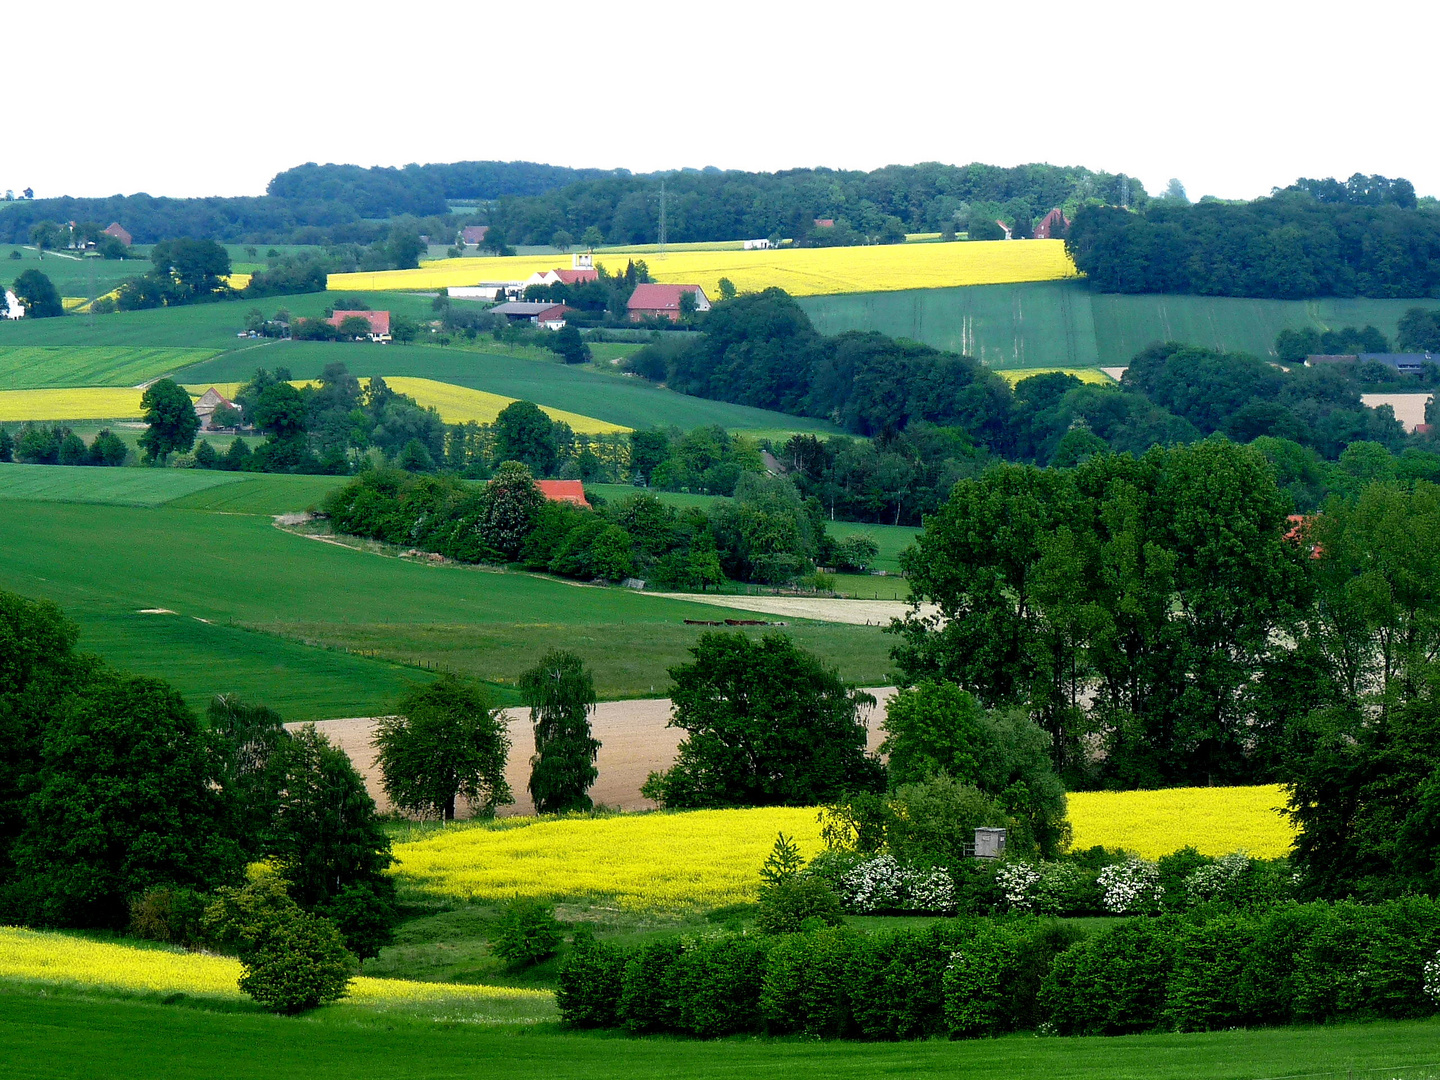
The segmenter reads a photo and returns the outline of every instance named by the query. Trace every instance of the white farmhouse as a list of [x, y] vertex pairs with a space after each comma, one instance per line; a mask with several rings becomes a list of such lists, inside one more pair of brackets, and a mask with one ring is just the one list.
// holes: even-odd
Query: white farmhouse
[[25, 314], [25, 309], [13, 292], [7, 289], [4, 294], [4, 312], [5, 318], [12, 320], [23, 318]]

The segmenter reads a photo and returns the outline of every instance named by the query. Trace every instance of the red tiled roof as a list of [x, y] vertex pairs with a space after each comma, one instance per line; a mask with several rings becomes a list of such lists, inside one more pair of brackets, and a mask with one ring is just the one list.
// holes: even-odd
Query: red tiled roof
[[563, 269], [557, 268], [554, 272], [562, 283], [569, 285], [585, 283], [598, 280], [598, 270], [593, 268]]
[[834, 219], [828, 218], [815, 218], [813, 223], [816, 228], [832, 228], [836, 225]]
[[587, 508], [591, 507], [585, 496], [582, 482], [577, 480], [536, 480], [535, 485], [548, 501], [565, 502]]
[[119, 240], [128, 247], [132, 242], [132, 234], [117, 222], [104, 229], [103, 233]]
[[354, 310], [341, 310], [337, 309], [327, 322], [338, 328], [346, 318], [355, 317], [363, 318], [369, 323], [372, 333], [378, 335], [390, 335], [390, 312], [386, 311]]
[[694, 292], [704, 296], [703, 291], [699, 285], [647, 283], [637, 285], [627, 304], [627, 308], [632, 311], [678, 312], [681, 295], [686, 292]]
[[488, 226], [468, 226], [462, 229], [461, 235], [464, 242], [468, 244], [478, 244], [483, 243], [488, 232]]

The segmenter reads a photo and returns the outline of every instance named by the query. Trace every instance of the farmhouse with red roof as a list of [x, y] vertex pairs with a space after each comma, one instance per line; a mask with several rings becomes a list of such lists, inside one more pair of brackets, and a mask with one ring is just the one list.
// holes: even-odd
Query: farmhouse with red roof
[[118, 223], [112, 222], [108, 227], [103, 230], [104, 234], [114, 237], [127, 247], [131, 246], [133, 239], [131, 233]]
[[1070, 222], [1058, 207], [1051, 210], [1034, 229], [1032, 234], [1035, 239], [1047, 239], [1058, 238], [1068, 232]]
[[708, 311], [712, 305], [699, 285], [646, 283], [638, 285], [627, 303], [630, 320], [641, 321], [646, 319], [663, 318], [674, 322], [680, 319], [680, 297], [687, 292], [695, 294], [697, 311]]
[[461, 231], [461, 242], [466, 245], [477, 246], [484, 243], [489, 227], [484, 225], [477, 226], [466, 226]]
[[578, 480], [535, 480], [535, 486], [550, 502], [564, 502], [588, 509], [590, 505], [585, 495], [582, 482]]
[[338, 329], [347, 318], [362, 318], [369, 324], [370, 330], [368, 335], [369, 341], [385, 343], [391, 341], [390, 328], [390, 311], [354, 310], [344, 310], [336, 309], [327, 322]]

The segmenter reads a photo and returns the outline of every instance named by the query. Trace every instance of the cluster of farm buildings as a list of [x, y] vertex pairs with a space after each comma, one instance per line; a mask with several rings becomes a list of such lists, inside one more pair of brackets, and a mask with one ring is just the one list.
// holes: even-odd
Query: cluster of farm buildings
[[[524, 280], [480, 282], [472, 286], [452, 286], [447, 291], [450, 298], [497, 301], [491, 312], [516, 322], [529, 322], [546, 329], [557, 330], [563, 328], [571, 309], [561, 302], [522, 300], [529, 287], [558, 285], [577, 286], [597, 281], [600, 276], [589, 253], [573, 255], [573, 267], [537, 271]], [[712, 304], [700, 285], [643, 283], [636, 286], [627, 303], [627, 312], [631, 321], [641, 322], [659, 319], [678, 322], [682, 313], [682, 297], [688, 293], [694, 297], [696, 312], [707, 311]], [[464, 231], [461, 235], [485, 228], [476, 226]]]

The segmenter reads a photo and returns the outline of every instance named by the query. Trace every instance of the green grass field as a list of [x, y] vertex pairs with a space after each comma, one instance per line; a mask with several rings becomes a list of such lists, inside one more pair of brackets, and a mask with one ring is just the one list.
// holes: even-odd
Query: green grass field
[[150, 348], [127, 346], [0, 346], [0, 390], [95, 386], [135, 386], [181, 367], [195, 364], [209, 358], [215, 351], [210, 349]]
[[[126, 669], [171, 680], [194, 703], [224, 690], [274, 703], [292, 720], [370, 714], [384, 709], [418, 667], [444, 666], [509, 685], [550, 646], [573, 648], [592, 663], [600, 695], [613, 698], [666, 693], [668, 667], [681, 660], [704, 628], [683, 622], [749, 615], [617, 589], [585, 587], [540, 576], [402, 560], [297, 536], [274, 528], [265, 514], [312, 505], [324, 496], [324, 479], [256, 476], [185, 494], [162, 508], [8, 499], [0, 516], [0, 588], [54, 600], [82, 627], [81, 645]], [[796, 623], [790, 631], [854, 682], [872, 684], [888, 671], [889, 639], [873, 628]], [[72, 469], [74, 483], [198, 475], [182, 471]], [[130, 502], [178, 494], [153, 488], [125, 493]], [[65, 495], [63, 468], [51, 471], [51, 496]], [[35, 466], [9, 466], [4, 473], [34, 470]], [[146, 609], [166, 609], [175, 614], [140, 614]]]
[[[47, 253], [42, 260], [35, 249], [19, 245], [0, 244], [0, 280], [8, 284], [26, 270], [35, 269], [45, 274], [64, 297], [86, 297], [103, 295], [124, 281], [149, 271], [152, 267], [148, 259], [108, 260], [96, 258], [77, 258], [68, 252], [63, 255], [53, 252]], [[19, 251], [21, 256], [18, 260], [11, 257], [11, 251]]]
[[258, 366], [287, 366], [295, 379], [317, 378], [326, 364], [341, 359], [358, 378], [379, 375], [423, 377], [551, 406], [634, 428], [675, 425], [685, 429], [716, 423], [733, 430], [838, 431], [830, 424], [761, 409], [681, 395], [626, 376], [602, 373], [583, 366], [570, 367], [556, 361], [499, 355], [459, 347], [389, 345], [384, 347], [351, 343], [278, 342], [262, 350], [232, 352], [181, 371], [176, 378], [188, 384], [247, 380]]
[[1374, 1080], [1432, 1075], [1398, 1071], [1440, 1059], [1440, 1025], [1433, 1021], [1113, 1038], [1039, 1038], [1029, 1035], [957, 1042], [855, 1043], [753, 1038], [700, 1041], [561, 1032], [555, 1025], [499, 1025], [482, 1015], [450, 1015], [439, 1019], [340, 1005], [297, 1019], [214, 1009], [186, 1002], [174, 1004], [15, 988], [0, 991], [0, 1056], [6, 1075], [29, 1080], [162, 1077], [166, 1080], [209, 1080], [219, 1072], [236, 1080], [351, 1080], [354, 1076], [414, 1080], [496, 1075], [511, 1080], [602, 1080], [639, 1077], [718, 1080], [764, 1077], [889, 1078], [939, 1077], [983, 1080], [1239, 1080], [1330, 1073], [1315, 1080]]
[[194, 470], [109, 468], [11, 464], [0, 462], [0, 499], [14, 499], [144, 506], [156, 506], [207, 488], [243, 481], [245, 474]]
[[[288, 367], [295, 379], [317, 378], [326, 364], [342, 360], [356, 376], [389, 375], [424, 377], [564, 409], [630, 427], [722, 425], [733, 430], [759, 431], [774, 437], [794, 431], [831, 432], [838, 430], [823, 421], [792, 417], [777, 412], [684, 396], [589, 366], [569, 367], [532, 349], [485, 352], [477, 348], [237, 339], [246, 312], [256, 307], [268, 316], [283, 307], [295, 316], [316, 317], [334, 303], [377, 306], [426, 321], [434, 317], [428, 297], [378, 292], [340, 297], [324, 293], [227, 302], [98, 316], [19, 321], [0, 325], [0, 389], [60, 385], [130, 385], [167, 373], [186, 383], [246, 381], [259, 368]], [[42, 375], [30, 372], [23, 362], [11, 373], [4, 358], [9, 351], [22, 357], [21, 349], [43, 346], [90, 350], [55, 354]], [[608, 360], [634, 350], [633, 343], [600, 343], [594, 347], [598, 358]], [[103, 348], [115, 356], [152, 357], [122, 373], [118, 360], [95, 361]], [[163, 349], [206, 350], [212, 358], [176, 353], [171, 364], [158, 360]]]
[[1436, 300], [1321, 299], [1310, 302], [1169, 295], [1124, 296], [1092, 293], [1082, 282], [1068, 281], [800, 298], [799, 302], [822, 332], [832, 334], [852, 329], [871, 329], [974, 356], [995, 368], [1112, 366], [1126, 364], [1135, 353], [1155, 341], [1176, 340], [1204, 346], [1269, 355], [1276, 334], [1285, 327], [1334, 327], [1373, 324], [1393, 339], [1398, 319], [1409, 306], [1437, 307]]

